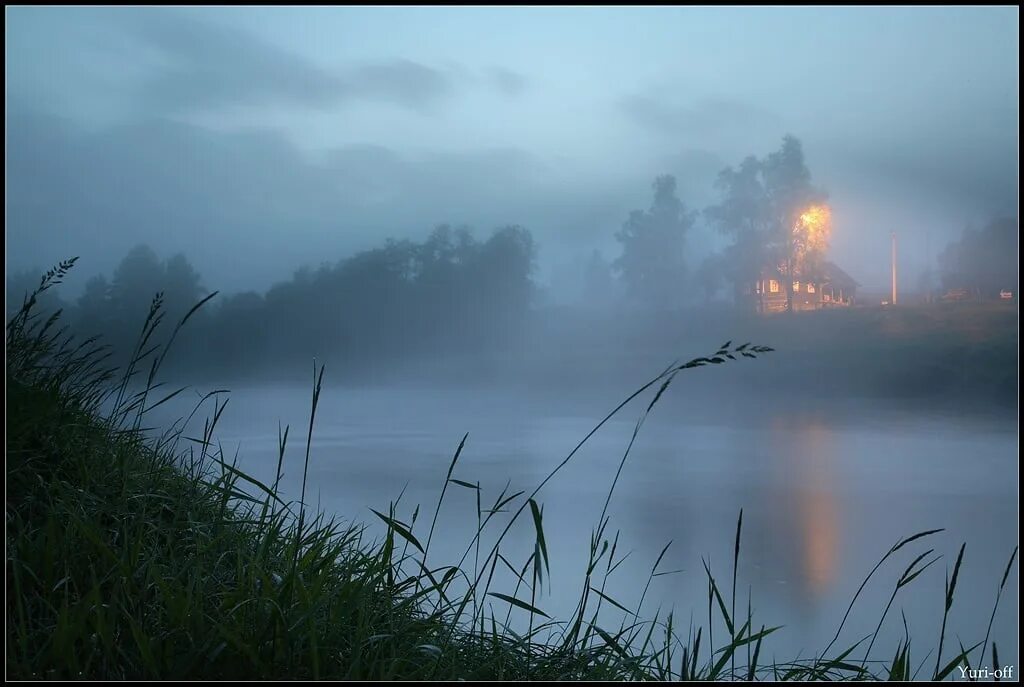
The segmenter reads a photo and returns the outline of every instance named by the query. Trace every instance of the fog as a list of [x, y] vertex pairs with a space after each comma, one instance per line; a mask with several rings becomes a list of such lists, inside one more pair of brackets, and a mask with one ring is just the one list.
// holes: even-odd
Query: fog
[[[37, 295], [37, 305], [82, 338], [99, 334], [119, 365], [131, 358], [156, 293], [165, 316], [151, 341], [175, 343], [160, 374], [190, 389], [153, 416], [170, 424], [210, 389], [231, 389], [233, 401], [220, 426], [244, 469], [272, 480], [279, 423], [305, 427], [315, 366], [325, 365], [325, 407], [311, 444], [320, 507], [359, 521], [407, 488], [411, 506], [432, 503], [454, 446], [469, 432], [467, 480], [531, 490], [608, 411], [670, 365], [686, 364], [650, 410], [661, 380], [623, 410], [549, 490], [551, 535], [574, 573], [584, 564], [587, 537], [638, 415], [651, 410], [612, 512], [646, 561], [674, 538], [684, 583], [655, 592], [659, 602], [701, 612], [700, 555], [725, 561], [739, 508], [751, 519], [751, 559], [741, 575], [771, 616], [794, 631], [776, 647], [782, 659], [827, 635], [865, 572], [900, 535], [942, 526], [947, 558], [964, 539], [976, 557], [961, 627], [971, 636], [983, 630], [1001, 567], [1016, 544], [1019, 342], [1019, 44], [1017, 8], [12, 8], [6, 10], [6, 303], [9, 317], [52, 264], [78, 257], [65, 283]], [[457, 556], [466, 523], [450, 513], [444, 551]], [[936, 607], [918, 595], [906, 603], [929, 633]], [[996, 625], [1009, 661], [1017, 627], [1005, 612]], [[626, 566], [622, 590], [635, 590], [647, 572]], [[939, 599], [942, 561], [923, 583]], [[547, 607], [565, 615], [573, 610], [557, 592]], [[855, 620], [854, 634], [871, 633], [875, 616]], [[282, 486], [297, 499], [294, 468]]]
[[[696, 208], [712, 202], [715, 174], [749, 155], [766, 156], [787, 133], [801, 138], [816, 182], [829, 191], [836, 214], [835, 249], [863, 284], [885, 284], [889, 232], [900, 231], [906, 269], [918, 272], [936, 249], [966, 226], [1016, 211], [1017, 11], [1011, 8], [849, 9], [596, 8], [580, 14], [556, 9], [415, 9], [207, 10], [11, 8], [7, 14], [7, 235], [12, 268], [47, 267], [73, 249], [90, 273], [110, 270], [135, 243], [149, 243], [161, 253], [187, 252], [203, 275], [217, 275], [215, 287], [233, 290], [266, 287], [300, 265], [375, 245], [385, 236], [422, 237], [436, 224], [524, 225], [540, 243], [539, 280], [556, 282], [555, 267], [593, 249], [614, 250], [613, 234], [631, 208], [642, 207], [655, 175], [675, 174], [683, 200]], [[714, 246], [716, 232], [700, 226], [690, 241]]]

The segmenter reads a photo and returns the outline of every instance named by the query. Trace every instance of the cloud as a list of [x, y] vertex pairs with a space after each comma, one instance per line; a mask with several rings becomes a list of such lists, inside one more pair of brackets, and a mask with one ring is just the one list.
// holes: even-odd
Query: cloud
[[824, 152], [836, 161], [834, 165], [854, 183], [874, 189], [875, 193], [895, 193], [918, 196], [931, 203], [983, 213], [1015, 213], [1019, 202], [1018, 163], [1016, 140], [1012, 129], [1007, 128], [1005, 137], [988, 140], [981, 136], [943, 137], [936, 135], [906, 135], [896, 139], [868, 139], [855, 146], [846, 141], [831, 141]]
[[767, 110], [737, 101], [726, 99], [704, 99], [688, 105], [681, 105], [662, 98], [643, 95], [632, 95], [620, 99], [618, 104], [621, 111], [634, 123], [653, 132], [663, 134], [676, 134], [685, 133], [697, 135], [716, 134], [736, 130], [777, 124], [781, 118]]
[[367, 64], [348, 70], [345, 74], [344, 78], [351, 92], [358, 97], [391, 102], [414, 109], [426, 108], [452, 94], [455, 89], [451, 79], [443, 72], [409, 60], [397, 59], [386, 62]]
[[349, 86], [340, 77], [293, 54], [262, 41], [242, 31], [196, 20], [175, 12], [132, 12], [126, 26], [134, 38], [143, 43], [143, 50], [159, 55], [152, 72], [139, 95], [144, 104], [159, 112], [184, 111], [233, 105], [252, 105], [270, 102], [320, 107], [335, 103], [350, 96]]
[[141, 120], [93, 131], [82, 130], [64, 119], [18, 110], [8, 116], [7, 180], [8, 186], [7, 235], [12, 264], [49, 264], [72, 255], [82, 255], [83, 276], [107, 270], [134, 244], [146, 241], [161, 253], [185, 251], [212, 285], [229, 289], [268, 283], [287, 274], [299, 264], [333, 260], [380, 242], [386, 236], [415, 236], [442, 222], [468, 223], [485, 232], [502, 224], [521, 223], [535, 228], [550, 213], [563, 218], [581, 204], [561, 189], [544, 187], [545, 164], [531, 154], [515, 148], [409, 154], [374, 145], [345, 146], [314, 159], [305, 156], [283, 133], [269, 130], [224, 132], [164, 119]]
[[507, 96], [513, 97], [521, 95], [527, 89], [527, 81], [524, 75], [506, 68], [496, 66], [488, 70], [488, 76], [494, 87]]
[[150, 62], [151, 73], [137, 94], [145, 110], [161, 114], [190, 112], [238, 106], [263, 106], [286, 105], [321, 109], [361, 101], [383, 102], [422, 111], [452, 95], [456, 91], [452, 78], [445, 72], [410, 60], [398, 59], [369, 62], [329, 69], [238, 29], [201, 21], [174, 12], [133, 12], [125, 25], [135, 40], [140, 41], [143, 54], [156, 54]]

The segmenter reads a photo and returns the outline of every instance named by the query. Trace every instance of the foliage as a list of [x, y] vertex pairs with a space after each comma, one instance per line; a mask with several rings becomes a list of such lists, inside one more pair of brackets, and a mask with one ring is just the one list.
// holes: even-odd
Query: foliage
[[686, 235], [694, 225], [696, 213], [687, 209], [685, 205], [676, 195], [676, 179], [670, 175], [662, 175], [653, 182], [653, 202], [647, 211], [634, 210], [615, 237], [622, 245], [622, 253], [613, 265], [626, 285], [628, 293], [639, 302], [648, 306], [677, 301], [685, 294], [686, 262], [685, 249]]
[[755, 278], [768, 260], [767, 249], [771, 227], [767, 194], [762, 173], [763, 163], [752, 155], [743, 160], [738, 169], [727, 167], [720, 172], [715, 184], [721, 195], [720, 203], [704, 210], [705, 219], [722, 234], [733, 240], [724, 253], [725, 274], [737, 287], [747, 284]]
[[825, 193], [812, 186], [810, 172], [806, 165], [800, 140], [786, 135], [780, 148], [761, 160], [752, 156], [745, 158], [737, 169], [729, 167], [720, 172], [716, 185], [721, 195], [719, 203], [704, 210], [706, 219], [733, 242], [723, 251], [719, 265], [723, 275], [733, 282], [737, 294], [743, 293], [769, 267], [776, 269], [787, 293], [788, 307], [792, 310], [792, 282], [796, 279], [814, 279], [819, 277], [831, 229], [830, 212], [824, 204]]
[[[314, 357], [363, 373], [402, 356], [428, 355], [441, 350], [461, 352], [489, 345], [512, 346], [523, 340], [522, 327], [534, 297], [533, 273], [536, 249], [531, 233], [520, 226], [498, 228], [486, 241], [477, 241], [469, 230], [442, 225], [421, 243], [391, 240], [332, 264], [296, 270], [292, 279], [274, 285], [265, 293], [247, 292], [224, 297], [193, 317], [198, 336], [184, 343], [177, 366], [195, 373], [214, 373], [221, 379], [259, 367], [285, 364]], [[83, 337], [103, 332], [108, 343], [121, 355], [127, 355], [133, 345], [137, 319], [147, 312], [153, 293], [161, 292], [165, 311], [178, 318], [205, 293], [201, 277], [182, 254], [162, 261], [148, 246], [137, 246], [122, 260], [109, 280], [101, 274], [89, 280], [81, 297], [68, 310], [73, 329]], [[21, 278], [22, 290], [30, 289], [32, 283]], [[49, 291], [39, 298], [56, 302]]]
[[[540, 493], [603, 425], [639, 397], [646, 400], [632, 439], [677, 376], [693, 368], [734, 363], [770, 352], [770, 347], [726, 342], [711, 354], [668, 366], [610, 411], [528, 495], [505, 488], [493, 498], [460, 467], [464, 436], [447, 470], [429, 529], [419, 519], [419, 506], [403, 521], [396, 504], [375, 514], [384, 526], [384, 537], [372, 539], [367, 528], [311, 512], [303, 501], [285, 502], [277, 488], [285, 463], [289, 429], [279, 432], [278, 479], [268, 485], [244, 473], [216, 442], [215, 431], [226, 401], [218, 391], [203, 396], [194, 412], [213, 404], [199, 436], [185, 434], [187, 421], [153, 437], [140, 429], [146, 413], [176, 395], [155, 381], [172, 341], [206, 301], [201, 301], [178, 320], [164, 348], [150, 345], [163, 320], [161, 297], [154, 299], [120, 382], [97, 341], [75, 342], [56, 327], [57, 317], [40, 320], [34, 311], [39, 296], [61, 280], [73, 260], [52, 270], [7, 326], [8, 452], [6, 649], [8, 677], [120, 679], [535, 679], [539, 680], [836, 679], [915, 676], [907, 638], [888, 662], [851, 658], [863, 640], [832, 653], [847, 618], [825, 650], [815, 656], [782, 663], [765, 660], [769, 638], [780, 628], [754, 623], [750, 600], [745, 617], [735, 608], [743, 513], [732, 542], [732, 581], [728, 604], [709, 563], [703, 563], [708, 589], [708, 622], [682, 631], [674, 613], [657, 610], [644, 621], [646, 591], [657, 576], [667, 545], [653, 565], [638, 606], [630, 610], [608, 592], [607, 581], [625, 557], [609, 527], [608, 507], [633, 445], [627, 446], [594, 529], [576, 612], [566, 621], [549, 620], [540, 598], [544, 576], [551, 576]], [[476, 491], [476, 532], [460, 561], [437, 565], [429, 556], [434, 529], [449, 486]], [[516, 524], [530, 529], [535, 545], [526, 561], [515, 565], [502, 554], [502, 543]], [[302, 469], [305, 481], [324, 369], [316, 370]], [[889, 558], [924, 542], [936, 529], [900, 539], [868, 574], [861, 590]], [[938, 653], [934, 677], [941, 679], [970, 660], [977, 646], [962, 650], [943, 666]], [[952, 606], [963, 555], [962, 547], [944, 596], [946, 615]], [[915, 558], [896, 584], [899, 590], [918, 577], [924, 553]], [[465, 563], [485, 540], [486, 557]], [[1000, 592], [1015, 558], [1011, 556]]]
[[1018, 273], [1019, 267], [1018, 258], [1019, 224], [1016, 218], [1005, 217], [995, 219], [979, 230], [969, 227], [965, 229], [960, 240], [950, 243], [939, 257], [942, 282], [946, 289], [964, 288], [987, 298], [997, 297], [1002, 290], [1017, 292], [1019, 283]]

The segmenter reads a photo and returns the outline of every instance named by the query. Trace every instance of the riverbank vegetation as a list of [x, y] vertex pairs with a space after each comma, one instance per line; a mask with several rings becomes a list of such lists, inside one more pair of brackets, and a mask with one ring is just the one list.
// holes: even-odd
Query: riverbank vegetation
[[[375, 511], [384, 533], [313, 510], [301, 498], [286, 502], [276, 486], [246, 475], [216, 441], [216, 425], [227, 401], [222, 393], [210, 392], [196, 405], [195, 416], [209, 415], [201, 432], [191, 433], [186, 422], [159, 430], [147, 426], [147, 413], [182, 392], [159, 381], [165, 359], [196, 307], [176, 322], [164, 322], [161, 298], [154, 299], [127, 366], [117, 370], [101, 340], [76, 340], [61, 328], [59, 315], [41, 319], [36, 303], [73, 266], [71, 260], [52, 270], [7, 325], [7, 559], [6, 649], [8, 678], [179, 679], [331, 678], [336, 679], [900, 679], [957, 675], [959, 666], [999, 665], [996, 641], [987, 635], [964, 647], [948, 624], [966, 548], [948, 561], [928, 543], [937, 530], [915, 533], [893, 543], [853, 595], [852, 608], [865, 586], [888, 574], [896, 582], [874, 634], [852, 638], [844, 616], [829, 644], [787, 662], [767, 661], [772, 635], [786, 629], [755, 619], [749, 600], [737, 599], [736, 571], [743, 547], [743, 515], [739, 514], [729, 569], [716, 571], [704, 561], [699, 583], [708, 587], [707, 608], [683, 615], [645, 606], [646, 589], [634, 609], [617, 601], [607, 584], [625, 555], [606, 513], [619, 475], [613, 478], [604, 508], [590, 533], [590, 555], [573, 617], [553, 620], [543, 610], [543, 584], [551, 574], [544, 532], [543, 486], [576, 456], [573, 450], [531, 491], [506, 490], [490, 495], [460, 469], [461, 444], [440, 482], [439, 501], [403, 520], [395, 504]], [[875, 641], [895, 599], [932, 565], [947, 565], [943, 623], [934, 636], [881, 647]], [[757, 366], [771, 348], [730, 340], [700, 357], [667, 367], [609, 413], [577, 447], [631, 401], [644, 405], [633, 438], [677, 377], [699, 367]], [[430, 544], [446, 534], [434, 528], [447, 493], [458, 488], [475, 492], [477, 530], [460, 561], [435, 561]], [[308, 471], [324, 369], [316, 370], [307, 427], [280, 429], [278, 469]], [[505, 535], [520, 526], [530, 531], [535, 546], [525, 561], [506, 559]], [[283, 466], [287, 446], [300, 433], [304, 464]], [[653, 563], [647, 585], [664, 574], [660, 558]], [[1001, 594], [1016, 557], [1014, 550], [998, 588]], [[618, 467], [627, 470], [629, 446]]]

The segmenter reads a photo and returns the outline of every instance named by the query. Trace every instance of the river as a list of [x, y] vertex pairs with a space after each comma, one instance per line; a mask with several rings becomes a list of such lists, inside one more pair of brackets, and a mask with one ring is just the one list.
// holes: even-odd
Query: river
[[[658, 570], [679, 572], [654, 578], [641, 617], [674, 608], [676, 629], [685, 636], [691, 624], [707, 625], [708, 585], [701, 558], [708, 560], [729, 604], [737, 515], [744, 512], [736, 607], [745, 620], [749, 597], [755, 625], [784, 626], [766, 641], [762, 660], [784, 660], [819, 652], [830, 640], [861, 581], [890, 546], [904, 536], [936, 527], [945, 531], [907, 546], [879, 570], [857, 604], [837, 645], [845, 647], [873, 631], [896, 580], [914, 557], [930, 548], [943, 557], [898, 595], [879, 638], [880, 654], [889, 659], [904, 631], [901, 612], [907, 615], [915, 667], [937, 643], [941, 621], [944, 571], [951, 569], [961, 542], [967, 542], [943, 656], [951, 657], [959, 640], [968, 646], [983, 638], [1000, 578], [1018, 538], [1017, 420], [970, 417], [859, 404], [795, 404], [767, 396], [742, 403], [686, 400], [685, 389], [671, 388], [641, 429], [609, 505], [608, 539], [618, 536], [617, 558], [630, 553], [606, 582], [605, 594], [634, 609], [660, 550], [671, 542]], [[313, 431], [306, 502], [345, 519], [366, 522], [377, 535], [384, 530], [369, 508], [383, 511], [402, 493], [395, 513], [406, 523], [421, 505], [414, 533], [424, 542], [450, 460], [463, 434], [469, 435], [453, 478], [480, 485], [484, 509], [509, 482], [511, 491], [532, 490], [625, 394], [605, 393], [562, 395], [406, 388], [355, 389], [324, 387]], [[556, 619], [570, 616], [578, 598], [592, 532], [644, 402], [636, 401], [601, 429], [539, 494], [552, 574], [534, 603]], [[234, 390], [217, 432], [228, 456], [238, 450], [239, 467], [264, 480], [272, 480], [276, 466], [278, 422], [291, 427], [282, 483], [287, 497], [298, 498], [310, 405], [310, 389], [255, 387]], [[476, 492], [452, 483], [431, 546], [431, 566], [458, 562], [477, 525]], [[1016, 664], [1017, 569], [1015, 565], [992, 630], [1003, 661]], [[533, 551], [533, 525], [528, 509], [500, 551], [518, 566]], [[621, 612], [606, 603], [600, 621], [618, 628]], [[514, 584], [499, 574], [492, 590], [512, 595]], [[488, 544], [509, 516], [501, 514], [484, 539]], [[508, 606], [491, 598], [501, 618]], [[922, 673], [934, 668], [934, 653]]]

